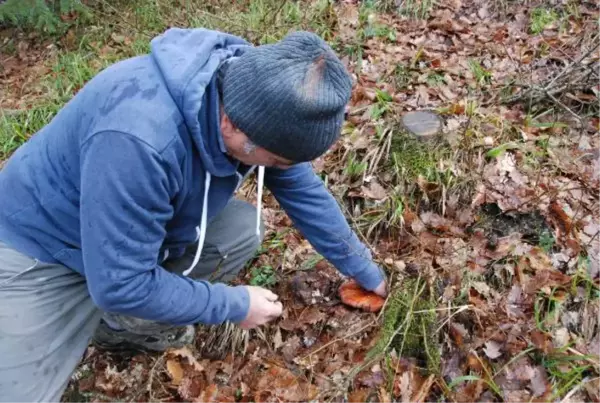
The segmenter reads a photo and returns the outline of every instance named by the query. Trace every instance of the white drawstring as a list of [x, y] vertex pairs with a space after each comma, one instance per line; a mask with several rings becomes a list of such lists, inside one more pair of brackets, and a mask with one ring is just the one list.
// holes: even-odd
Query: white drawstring
[[201, 220], [200, 229], [196, 228], [199, 237], [197, 250], [193, 261], [190, 267], [185, 271], [183, 273], [184, 276], [188, 276], [192, 271], [198, 262], [199, 262], [202, 251], [206, 233], [207, 221], [208, 199], [209, 187], [210, 189], [211, 176], [209, 172], [206, 172], [203, 205], [202, 216]]
[[260, 225], [261, 217], [262, 199], [264, 179], [264, 174], [265, 170], [264, 166], [258, 166], [258, 185], [257, 206], [256, 229], [256, 234], [260, 239]]
[[[201, 222], [200, 228], [196, 227], [197, 234], [199, 238], [197, 250], [193, 261], [190, 267], [182, 273], [184, 276], [188, 276], [200, 260], [206, 233], [207, 221], [208, 199], [209, 188], [210, 188], [211, 177], [210, 173], [206, 172], [203, 206]], [[261, 218], [262, 200], [264, 181], [264, 176], [265, 168], [262, 166], [258, 166], [258, 185], [257, 206], [256, 229], [256, 234], [260, 239], [260, 224]]]

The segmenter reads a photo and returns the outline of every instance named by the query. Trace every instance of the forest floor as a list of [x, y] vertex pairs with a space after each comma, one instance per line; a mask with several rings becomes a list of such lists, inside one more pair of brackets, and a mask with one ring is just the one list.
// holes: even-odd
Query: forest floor
[[[392, 1], [294, 1], [256, 0], [188, 2], [181, 0], [102, 1], [89, 2], [89, 15], [63, 15], [67, 28], [59, 38], [6, 28], [0, 34], [0, 162], [40, 128], [99, 70], [124, 58], [149, 52], [149, 40], [171, 26], [213, 28], [240, 35], [256, 44], [274, 42], [291, 30], [304, 29], [316, 32], [329, 41], [354, 77], [354, 90], [342, 139], [313, 165], [337, 199], [350, 222], [391, 278], [391, 293], [379, 314], [356, 310], [340, 302], [337, 290], [343, 277], [304, 240], [270, 194], [264, 196], [267, 238], [239, 282], [265, 286], [277, 293], [285, 305], [283, 317], [259, 329], [245, 332], [231, 325], [199, 329], [195, 345], [161, 354], [108, 353], [90, 346], [62, 399], [66, 401], [455, 401], [600, 401], [599, 191], [600, 187], [598, 96], [598, 5], [588, 1], [433, 0]], [[404, 129], [401, 116], [416, 109], [434, 111], [444, 121], [441, 138], [427, 142], [417, 140]], [[239, 195], [255, 203], [255, 184], [248, 184]]]

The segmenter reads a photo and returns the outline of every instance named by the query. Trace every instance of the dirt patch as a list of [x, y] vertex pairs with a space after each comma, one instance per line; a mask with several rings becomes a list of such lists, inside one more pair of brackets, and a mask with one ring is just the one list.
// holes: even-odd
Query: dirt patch
[[549, 233], [551, 230], [547, 223], [545, 218], [537, 211], [528, 213], [512, 212], [502, 212], [497, 204], [485, 204], [479, 211], [479, 221], [470, 228], [473, 230], [479, 228], [485, 230], [493, 244], [494, 239], [508, 236], [517, 233], [522, 235], [522, 239], [533, 244], [538, 244], [544, 233]]

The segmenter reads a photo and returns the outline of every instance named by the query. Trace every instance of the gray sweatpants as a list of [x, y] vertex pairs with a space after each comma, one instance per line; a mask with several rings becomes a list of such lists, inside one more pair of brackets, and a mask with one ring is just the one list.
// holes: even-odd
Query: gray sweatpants
[[[103, 314], [92, 302], [84, 277], [62, 265], [45, 263], [24, 255], [0, 242], [0, 401], [6, 402], [37, 401], [59, 401], [72, 373], [78, 364]], [[223, 211], [208, 225], [205, 243], [200, 261], [192, 273], [192, 277], [220, 281], [228, 281], [235, 277], [247, 260], [253, 256], [260, 242], [255, 233], [256, 207], [242, 201], [232, 200]], [[133, 332], [139, 326], [141, 335], [162, 324], [111, 314], [111, 319], [116, 320]], [[196, 246], [191, 246], [186, 254], [181, 259], [163, 264], [169, 271], [180, 272], [188, 268], [193, 260]]]

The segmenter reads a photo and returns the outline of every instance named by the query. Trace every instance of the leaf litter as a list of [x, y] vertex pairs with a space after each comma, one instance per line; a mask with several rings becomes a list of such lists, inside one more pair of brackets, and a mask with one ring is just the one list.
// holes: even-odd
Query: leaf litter
[[[195, 345], [161, 354], [109, 354], [90, 347], [62, 400], [79, 400], [83, 394], [96, 400], [277, 401], [344, 399], [351, 401], [518, 400], [589, 399], [598, 402], [598, 386], [600, 239], [597, 195], [600, 187], [598, 119], [583, 111], [597, 100], [597, 89], [547, 87], [553, 79], [559, 83], [577, 59], [592, 70], [599, 59], [586, 42], [600, 13], [590, 2], [572, 3], [571, 14], [534, 35], [529, 29], [533, 9], [544, 5], [471, 1], [437, 2], [424, 20], [398, 13], [383, 13], [363, 2], [345, 1], [331, 7], [336, 17], [337, 48], [356, 81], [342, 141], [314, 165], [318, 172], [327, 174], [327, 182], [353, 226], [360, 232], [390, 276], [391, 295], [379, 308], [365, 310], [348, 305], [337, 291], [346, 281], [293, 229], [271, 194], [264, 198], [268, 240], [239, 283], [249, 283], [252, 267], [272, 266], [280, 280], [271, 286], [284, 303], [283, 317], [253, 332], [211, 326], [200, 331]], [[1, 84], [9, 89], [0, 100], [5, 109], [25, 109], [44, 98], [38, 83], [55, 60], [56, 49], [35, 39], [18, 37], [15, 54], [2, 56]], [[411, 154], [400, 154], [396, 147], [400, 130], [399, 117], [406, 111], [433, 109], [444, 119], [444, 135], [449, 143], [440, 148], [410, 147]], [[538, 100], [544, 112], [531, 111], [522, 103], [509, 101], [545, 85], [560, 103]], [[407, 309], [410, 303], [392, 304], [394, 292], [410, 282], [423, 285], [421, 305]], [[129, 32], [112, 32], [110, 44], [93, 48], [101, 55], [124, 53], [131, 42]], [[436, 367], [431, 350], [420, 355], [403, 347], [412, 337], [427, 335], [440, 357]], [[218, 340], [222, 342], [206, 346], [206, 340]], [[372, 354], [383, 345], [385, 354]]]

